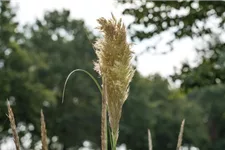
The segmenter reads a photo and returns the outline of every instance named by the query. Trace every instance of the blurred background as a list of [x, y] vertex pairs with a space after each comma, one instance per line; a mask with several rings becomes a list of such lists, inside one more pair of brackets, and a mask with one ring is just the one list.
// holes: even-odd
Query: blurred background
[[24, 150], [32, 149], [37, 150], [41, 149], [40, 140], [40, 110], [43, 109], [46, 120], [49, 143], [49, 150], [95, 150], [100, 149], [100, 131], [101, 95], [92, 80], [86, 74], [78, 73], [71, 77], [67, 86], [64, 103], [61, 102], [63, 85], [68, 74], [75, 69], [85, 69], [100, 81], [99, 75], [93, 71], [93, 61], [97, 59], [92, 44], [101, 36], [97, 30], [97, 19], [101, 17], [111, 18], [111, 12], [118, 18], [122, 18], [127, 28], [128, 40], [133, 46], [134, 55], [133, 64], [137, 71], [131, 84], [129, 97], [124, 105], [120, 125], [119, 150], [148, 150], [147, 129], [151, 129], [154, 150], [175, 150], [181, 121], [186, 119], [182, 150], [225, 150], [225, 1], [165, 1], [131, 0], [49, 0], [42, 1], [34, 0], [14, 0], [8, 1], [0, 0], [0, 150], [15, 150], [7, 116], [6, 100], [10, 102], [15, 115], [22, 148]]

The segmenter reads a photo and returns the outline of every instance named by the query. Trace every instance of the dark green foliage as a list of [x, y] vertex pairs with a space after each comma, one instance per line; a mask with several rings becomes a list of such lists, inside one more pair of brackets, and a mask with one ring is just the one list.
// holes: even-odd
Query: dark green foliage
[[220, 42], [219, 44], [219, 42], [211, 48], [210, 49], [210, 58], [207, 54], [202, 56], [202, 60], [198, 66], [194, 67], [190, 67], [190, 65], [186, 63], [183, 64], [180, 73], [175, 73], [172, 77], [173, 80], [180, 80], [181, 82], [181, 87], [186, 91], [192, 90], [194, 88], [200, 88], [205, 86], [214, 85], [218, 84], [225, 83], [225, 70], [224, 61], [225, 57], [224, 56], [225, 44]]
[[56, 11], [46, 13], [43, 20], [37, 20], [35, 24], [27, 28], [31, 35], [31, 37], [26, 39], [25, 45], [27, 49], [31, 49], [37, 55], [43, 56], [43, 61], [45, 62], [45, 66], [39, 70], [38, 69], [37, 77], [39, 81], [44, 84], [55, 93], [57, 101], [51, 108], [45, 109], [48, 113], [46, 114], [47, 126], [50, 130], [48, 132], [51, 137], [55, 135], [59, 137], [59, 142], [64, 144], [64, 148], [75, 146], [80, 146], [84, 140], [89, 140], [98, 144], [99, 146], [100, 134], [100, 117], [101, 99], [99, 91], [92, 80], [86, 75], [78, 72], [72, 76], [68, 83], [65, 95], [65, 100], [62, 105], [62, 93], [63, 85], [67, 76], [72, 70], [80, 68], [88, 71], [92, 74], [96, 76], [93, 70], [93, 61], [95, 57], [94, 51], [91, 44], [95, 38], [84, 25], [83, 21], [70, 19], [70, 12], [65, 10], [60, 12]]
[[[167, 44], [171, 46], [172, 42], [176, 39], [187, 37], [194, 39], [199, 38], [203, 38], [208, 35], [213, 36], [215, 33], [215, 28], [225, 29], [225, 20], [224, 13], [225, 1], [163, 1], [158, 1], [142, 0], [138, 1], [132, 0], [118, 0], [125, 8], [122, 14], [133, 17], [133, 22], [129, 26], [131, 37], [133, 41], [138, 40], [142, 41], [142, 40], [154, 38], [156, 36], [161, 35], [165, 31], [170, 30], [173, 34]], [[208, 23], [209, 18], [213, 18], [220, 19], [219, 23], [215, 26], [213, 28], [205, 26], [204, 24]], [[140, 25], [143, 28], [135, 28]], [[157, 45], [152, 46], [148, 48], [153, 48]], [[199, 25], [202, 23], [204, 25]]]
[[225, 131], [224, 127], [225, 123], [225, 114], [224, 110], [225, 102], [224, 100], [225, 96], [225, 84], [220, 84], [222, 85], [207, 86], [203, 88], [192, 91], [188, 96], [190, 100], [194, 100], [200, 104], [204, 109], [204, 122], [206, 122], [206, 126], [208, 129], [208, 133], [210, 137], [210, 142], [206, 142], [209, 149], [220, 149], [222, 150], [225, 145], [224, 141]]
[[[198, 63], [194, 68], [188, 63], [183, 63], [181, 70], [177, 70], [175, 74], [171, 76], [174, 81], [181, 81], [181, 89], [186, 93], [190, 93], [189, 101], [196, 102], [203, 111], [204, 115], [202, 121], [207, 129], [207, 133], [201, 132], [198, 134], [205, 134], [209, 136], [209, 141], [197, 146], [201, 149], [223, 150], [225, 142], [223, 132], [225, 124], [224, 123], [223, 112], [220, 108], [225, 108], [223, 90], [225, 79], [224, 56], [225, 42], [221, 35], [224, 35], [225, 25], [225, 15], [224, 11], [225, 3], [224, 1], [157, 1], [152, 2], [150, 1], [118, 0], [122, 5], [126, 3], [123, 13], [126, 15], [134, 17], [134, 21], [129, 26], [133, 41], [140, 40], [140, 41], [154, 38], [154, 37], [162, 35], [164, 31], [168, 31], [172, 32], [174, 36], [173, 35], [168, 43], [171, 47], [174, 40], [175, 41], [184, 38], [190, 38], [193, 40], [197, 40], [201, 39], [203, 42], [195, 47], [198, 53]], [[213, 27], [207, 25], [215, 20]], [[134, 28], [137, 26], [142, 26], [142, 28]], [[175, 11], [180, 12], [176, 14]], [[218, 23], [215, 23], [217, 19]], [[153, 46], [148, 48], [154, 48]]]
[[[128, 7], [122, 12], [126, 15], [129, 15], [135, 18], [134, 22], [130, 26], [130, 27], [141, 24], [145, 25], [145, 27], [149, 27], [149, 25], [153, 25], [156, 27], [154, 31], [146, 32], [135, 32], [133, 35], [141, 40], [148, 38], [155, 34], [158, 34], [172, 27], [179, 27], [178, 32], [175, 33], [175, 37], [178, 38], [186, 36], [197, 36], [198, 34], [202, 35], [202, 33], [206, 34], [207, 33], [211, 33], [211, 31], [204, 28], [200, 29], [196, 32], [193, 31], [193, 27], [198, 28], [197, 21], [206, 21], [211, 16], [215, 15], [216, 18], [221, 18], [222, 20], [219, 25], [219, 27], [224, 28], [224, 9], [225, 3], [222, 1], [215, 1], [217, 2], [209, 1], [205, 2], [201, 1], [197, 2], [198, 1], [154, 1], [154, 2], [147, 0], [148, 1], [141, 0], [138, 2], [131, 0], [119, 0], [119, 2], [127, 4], [127, 6], [133, 6], [138, 3], [135, 7]], [[175, 10], [182, 11], [186, 10], [188, 12], [177, 14], [172, 14], [170, 13]], [[179, 24], [183, 24], [182, 26]]]
[[197, 67], [191, 68], [188, 64], [184, 64], [180, 73], [177, 73], [171, 77], [175, 80], [181, 80], [181, 88], [186, 92], [190, 93], [191, 100], [196, 100], [201, 107], [205, 109], [205, 115], [204, 120], [208, 129], [208, 133], [210, 137], [210, 141], [208, 144], [209, 148], [218, 150], [223, 149], [225, 143], [224, 134], [224, 127], [225, 123], [224, 112], [225, 103], [224, 98], [224, 87], [225, 79], [224, 56], [224, 44], [220, 44], [218, 43], [212, 51], [212, 55], [209, 57], [203, 57], [202, 61]]
[[183, 94], [178, 91], [169, 89], [169, 85], [167, 81], [159, 76], [158, 75], [147, 78], [143, 78], [137, 72], [131, 85], [130, 95], [124, 106], [121, 124], [120, 137], [120, 142], [127, 144], [128, 149], [148, 149], [147, 136], [147, 129], [150, 128], [152, 133], [153, 142], [153, 146], [156, 150], [160, 149], [164, 149], [171, 150], [176, 148], [176, 144], [180, 126], [181, 122], [185, 117], [186, 120], [186, 124], [184, 132], [184, 143], [201, 147], [202, 143], [206, 143], [208, 138], [204, 124], [202, 119], [203, 111], [196, 103], [187, 101], [184, 94]]
[[38, 120], [40, 110], [43, 106], [44, 101], [55, 102], [55, 97], [53, 92], [46, 88], [45, 84], [38, 83], [35, 77], [36, 71], [34, 68], [39, 68], [39, 66], [32, 58], [35, 56], [26, 49], [22, 48], [18, 38], [22, 38], [22, 35], [18, 33], [17, 28], [18, 23], [14, 21], [15, 14], [10, 5], [10, 1], [1, 1], [0, 4], [1, 7], [0, 12], [1, 12], [0, 17], [1, 24], [0, 33], [0, 85], [0, 91], [1, 95], [0, 100], [0, 132], [1, 140], [5, 133], [8, 129], [9, 125], [8, 120], [6, 115], [6, 100], [8, 99], [12, 105], [15, 113], [15, 117], [26, 125], [30, 123], [37, 127], [39, 119]]

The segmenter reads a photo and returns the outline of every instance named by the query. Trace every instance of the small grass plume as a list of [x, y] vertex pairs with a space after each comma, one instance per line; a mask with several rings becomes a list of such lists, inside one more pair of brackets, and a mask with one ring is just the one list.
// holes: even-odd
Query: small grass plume
[[180, 150], [182, 143], [183, 134], [185, 121], [184, 119], [181, 124], [179, 135], [178, 137], [177, 148], [176, 150]]
[[7, 102], [8, 112], [8, 119], [9, 117], [10, 124], [12, 131], [14, 141], [16, 148], [16, 150], [20, 150], [20, 146], [19, 139], [16, 128], [15, 120], [13, 112], [11, 107], [9, 103], [10, 102]]
[[148, 144], [149, 150], [152, 150], [152, 139], [150, 129], [148, 129]]
[[41, 114], [40, 122], [41, 120], [41, 138], [42, 146], [42, 150], [48, 150], [47, 137], [47, 133], [45, 121], [43, 112], [42, 109], [40, 114]]
[[122, 107], [124, 103], [128, 96], [129, 87], [129, 83], [130, 83], [134, 73], [134, 70], [131, 64], [132, 53], [130, 49], [130, 45], [126, 41], [126, 30], [124, 25], [121, 20], [117, 21], [113, 15], [111, 19], [107, 20], [105, 18], [101, 18], [97, 20], [100, 25], [98, 28], [104, 35], [104, 37], [96, 41], [94, 45], [98, 59], [95, 65], [95, 70], [99, 73], [102, 78], [103, 89], [103, 93], [108, 110], [109, 119], [109, 123], [111, 128], [111, 133], [113, 144], [113, 150], [116, 149], [116, 146], [119, 134], [119, 122], [121, 117]]

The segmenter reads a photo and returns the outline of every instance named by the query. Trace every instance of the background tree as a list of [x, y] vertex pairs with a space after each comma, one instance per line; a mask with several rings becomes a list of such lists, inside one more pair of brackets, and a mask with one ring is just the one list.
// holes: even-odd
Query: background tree
[[193, 90], [188, 96], [189, 99], [193, 101], [194, 100], [198, 102], [204, 109], [204, 116], [203, 118], [206, 123], [206, 127], [208, 128], [208, 132], [210, 136], [210, 140], [207, 144], [207, 149], [223, 149], [225, 145], [224, 138], [225, 133], [224, 126], [225, 121], [224, 112], [225, 100], [224, 102], [225, 94], [225, 87], [224, 83], [219, 85], [205, 86], [205, 87], [198, 89]]
[[[123, 12], [124, 15], [129, 16], [133, 18], [133, 22], [131, 22], [129, 26], [131, 38], [133, 40], [139, 40], [152, 39], [163, 34], [166, 30], [167, 31], [171, 32], [171, 39], [168, 40], [168, 44], [172, 45], [171, 44], [175, 39], [179, 39], [187, 37], [195, 40], [199, 38], [203, 39], [205, 41], [210, 42], [215, 35], [219, 35], [223, 33], [225, 26], [224, 27], [225, 20], [223, 7], [224, 9], [225, 3], [222, 1], [209, 1], [205, 2], [201, 1], [154, 1], [154, 2], [147, 0], [133, 1], [135, 0], [119, 0], [118, 2], [125, 8]], [[209, 20], [213, 22], [213, 26], [208, 24]], [[152, 47], [149, 45], [150, 50], [158, 45], [155, 45]]]
[[[198, 63], [194, 68], [188, 63], [183, 63], [182, 68], [177, 70], [175, 74], [171, 76], [174, 81], [178, 80], [181, 81], [181, 87], [186, 93], [190, 93], [192, 95], [191, 100], [197, 102], [204, 109], [206, 126], [208, 127], [207, 131], [210, 136], [210, 141], [206, 147], [206, 149], [223, 149], [224, 135], [218, 133], [215, 139], [214, 135], [214, 131], [223, 131], [224, 119], [221, 115], [222, 111], [217, 107], [216, 103], [222, 107], [225, 107], [220, 91], [224, 84], [224, 55], [225, 41], [222, 37], [224, 36], [225, 20], [224, 12], [223, 8], [225, 4], [223, 1], [212, 2], [194, 1], [154, 1], [156, 2], [146, 1], [120, 0], [118, 1], [125, 7], [123, 14], [133, 17], [134, 21], [129, 25], [131, 37], [133, 41], [141, 41], [161, 36], [166, 32], [171, 32], [171, 39], [168, 39], [168, 45], [173, 46], [173, 42], [180, 39], [189, 38], [193, 40], [201, 41], [201, 44], [195, 45], [195, 47], [198, 53]], [[158, 45], [150, 46], [146, 49], [152, 51]], [[212, 107], [215, 109], [210, 109], [210, 114], [208, 109]], [[206, 97], [201, 94], [204, 92]], [[220, 116], [216, 118], [215, 116]]]
[[185, 90], [186, 91], [190, 91], [194, 88], [199, 88], [212, 85], [223, 84], [225, 83], [225, 67], [224, 63], [225, 55], [225, 44], [221, 41], [216, 41], [216, 43], [210, 46], [210, 54], [209, 56], [209, 51], [204, 55], [202, 56], [202, 60], [196, 67], [192, 67], [187, 63], [183, 63], [181, 70], [176, 72], [175, 74], [171, 76], [174, 81], [179, 80], [181, 81], [181, 88]]
[[202, 108], [198, 106], [195, 102], [188, 101], [185, 97], [185, 95], [177, 90], [171, 90], [169, 86], [168, 81], [157, 75], [146, 78], [137, 73], [134, 78], [131, 84], [131, 88], [129, 97], [127, 101], [124, 106], [121, 124], [120, 135], [120, 143], [126, 143], [127, 149], [148, 149], [147, 134], [147, 129], [150, 128], [152, 133], [153, 142], [153, 146], [155, 150], [166, 149], [171, 150], [176, 148], [176, 143], [180, 125], [181, 121], [185, 118], [187, 123], [185, 127], [184, 139], [184, 143], [197, 146], [198, 147], [204, 147], [204, 143], [208, 141], [208, 136], [206, 132], [203, 121], [203, 112]]
[[[39, 128], [38, 118], [40, 109], [42, 108], [45, 101], [54, 102], [55, 100], [54, 93], [49, 90], [42, 84], [37, 82], [37, 81], [34, 77], [37, 72], [34, 68], [39, 68], [39, 62], [34, 61], [34, 55], [23, 48], [21, 46], [22, 41], [19, 39], [24, 35], [19, 34], [17, 26], [18, 26], [18, 23], [14, 21], [15, 17], [15, 13], [12, 8], [9, 1], [0, 1], [0, 19], [1, 23], [0, 34], [0, 85], [0, 91], [1, 95], [0, 100], [0, 126], [1, 132], [0, 130], [1, 143], [4, 138], [7, 132], [9, 126], [8, 117], [4, 114], [7, 114], [6, 105], [6, 100], [8, 99], [14, 109], [16, 118], [19, 120], [20, 125], [25, 126], [34, 126], [29, 128], [29, 132], [34, 133], [33, 127], [35, 128]], [[22, 131], [20, 133], [22, 137], [26, 133]], [[35, 135], [31, 138], [35, 139]]]
[[80, 20], [75, 20], [70, 18], [70, 12], [66, 10], [58, 11], [46, 12], [43, 19], [37, 20], [32, 26], [27, 26], [26, 30], [29, 35], [26, 39], [25, 47], [33, 51], [37, 55], [42, 56], [46, 65], [45, 67], [39, 69], [36, 77], [40, 83], [45, 84], [49, 89], [55, 93], [57, 101], [56, 104], [45, 110], [46, 112], [47, 123], [49, 130], [49, 136], [59, 136], [59, 142], [63, 144], [65, 149], [72, 147], [78, 148], [82, 145], [83, 141], [88, 140], [99, 145], [100, 139], [100, 114], [101, 103], [100, 94], [95, 84], [87, 75], [80, 73], [75, 74], [69, 81], [67, 86], [64, 103], [62, 105], [62, 91], [65, 80], [67, 76], [72, 70], [80, 68], [88, 71], [97, 77], [97, 76], [93, 70], [93, 62], [95, 55], [92, 44], [95, 38], [93, 34], [86, 28], [84, 22]]

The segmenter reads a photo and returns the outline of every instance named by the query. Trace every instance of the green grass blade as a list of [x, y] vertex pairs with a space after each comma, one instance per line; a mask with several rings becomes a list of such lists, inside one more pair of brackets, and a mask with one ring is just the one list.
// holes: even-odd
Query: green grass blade
[[65, 82], [64, 85], [62, 99], [62, 104], [64, 102], [65, 92], [66, 86], [69, 79], [72, 74], [76, 72], [84, 72], [85, 73], [94, 81], [100, 92], [102, 95], [102, 90], [100, 85], [97, 81], [88, 71], [81, 69], [76, 69], [72, 71], [71, 71], [67, 77]]

